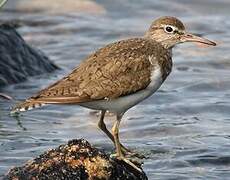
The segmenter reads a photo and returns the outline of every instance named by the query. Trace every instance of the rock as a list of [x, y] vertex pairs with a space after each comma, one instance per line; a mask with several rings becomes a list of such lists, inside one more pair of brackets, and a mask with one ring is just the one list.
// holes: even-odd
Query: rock
[[91, 180], [98, 179], [106, 179], [113, 180], [117, 179], [126, 180], [132, 180], [139, 179], [137, 180], [147, 179], [146, 175], [137, 171], [122, 161], [112, 159], [107, 155], [103, 152], [91, 146], [87, 141], [83, 139], [77, 140], [72, 140], [67, 143], [69, 144], [60, 145], [58, 148], [50, 150], [41, 155], [33, 160], [29, 161], [21, 167], [16, 167], [10, 170], [6, 176], [2, 179], [24, 180], [31, 179], [35, 180], [46, 179], [52, 180], [65, 179], [87, 179]]
[[28, 77], [45, 73], [54, 71], [59, 68], [53, 63], [40, 51], [27, 45], [25, 41], [22, 38], [17, 32], [14, 27], [9, 24], [2, 24], [0, 27], [0, 86], [16, 83], [26, 80]]

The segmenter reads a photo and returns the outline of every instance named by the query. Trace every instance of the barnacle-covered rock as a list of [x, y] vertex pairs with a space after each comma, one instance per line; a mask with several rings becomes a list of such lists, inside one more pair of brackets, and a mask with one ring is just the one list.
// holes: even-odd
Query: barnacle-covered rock
[[122, 161], [117, 160], [109, 158], [109, 156], [103, 152], [93, 147], [84, 139], [74, 140], [69, 141], [67, 145], [60, 145], [58, 148], [50, 150], [41, 155], [33, 160], [28, 161], [24, 166], [12, 168], [4, 178], [4, 179], [21, 180], [26, 180], [28, 179], [37, 180], [50, 179], [48, 180], [69, 179], [87, 179], [91, 180], [98, 179], [107, 179], [111, 180], [120, 179], [124, 180], [126, 179], [133, 180], [137, 179], [139, 180], [143, 179], [147, 179], [146, 175], [137, 171]]

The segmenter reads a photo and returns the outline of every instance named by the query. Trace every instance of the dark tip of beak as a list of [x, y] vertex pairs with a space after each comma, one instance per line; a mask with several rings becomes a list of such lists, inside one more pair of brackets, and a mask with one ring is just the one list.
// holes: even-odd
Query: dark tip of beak
[[202, 37], [197, 36], [193, 34], [188, 33], [184, 33], [186, 34], [182, 35], [181, 40], [183, 42], [196, 42], [206, 44], [211, 46], [215, 46], [218, 45], [214, 42]]

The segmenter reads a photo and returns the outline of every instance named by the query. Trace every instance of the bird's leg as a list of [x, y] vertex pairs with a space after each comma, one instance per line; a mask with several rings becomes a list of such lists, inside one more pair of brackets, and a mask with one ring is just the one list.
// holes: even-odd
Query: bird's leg
[[139, 168], [133, 163], [129, 160], [125, 158], [123, 154], [121, 149], [121, 145], [119, 139], [119, 127], [122, 116], [123, 115], [117, 115], [117, 119], [114, 124], [112, 128], [112, 131], [115, 143], [116, 151], [116, 155], [118, 159], [122, 160], [140, 172], [141, 172], [143, 171]]
[[[100, 119], [98, 123], [98, 127], [112, 140], [115, 145], [114, 137], [113, 136], [109, 131], [106, 126], [104, 122], [104, 118], [106, 111], [102, 110], [101, 113]], [[131, 151], [125, 147], [121, 144], [120, 143], [121, 149], [121, 150], [123, 153], [127, 153], [127, 154], [131, 153]]]

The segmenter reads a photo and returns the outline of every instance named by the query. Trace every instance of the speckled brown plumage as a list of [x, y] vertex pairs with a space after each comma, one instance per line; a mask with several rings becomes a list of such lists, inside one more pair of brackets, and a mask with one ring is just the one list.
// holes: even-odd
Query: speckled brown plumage
[[[32, 99], [43, 102], [72, 103], [84, 102], [108, 98], [115, 98], [129, 94], [145, 88], [150, 82], [151, 72], [156, 63], [160, 63], [164, 67], [162, 70], [164, 78], [165, 79], [171, 70], [171, 53], [158, 43], [149, 39], [141, 38], [134, 38], [132, 39], [125, 40], [110, 44], [105, 47], [100, 49], [91, 55], [70, 74], [66, 77], [42, 91], [32, 98]], [[153, 57], [153, 60], [150, 64], [149, 57]]]
[[[174, 17], [165, 16], [157, 19], [153, 22], [143, 38], [134, 38], [112, 43], [98, 50], [83, 61], [72, 73], [45, 89], [41, 91], [36, 95], [28, 99], [14, 108], [11, 112], [16, 112], [31, 109], [39, 106], [43, 104], [56, 103], [62, 104], [71, 103], [82, 103], [95, 101], [104, 99], [109, 100], [114, 99], [128, 95], [133, 94], [150, 86], [151, 90], [151, 93], [138, 94], [139, 98], [133, 96], [129, 101], [135, 99], [136, 103], [126, 104], [126, 110], [147, 97], [157, 90], [171, 71], [172, 64], [171, 53], [172, 47], [179, 43], [190, 41], [194, 41], [215, 46], [215, 43], [206, 39], [198, 37], [186, 32], [183, 24], [181, 21]], [[162, 73], [159, 73], [158, 67]], [[111, 106], [117, 106], [115, 104]]]
[[[154, 93], [160, 86], [171, 71], [172, 64], [171, 55], [171, 49], [176, 44], [188, 41], [195, 41], [215, 46], [215, 43], [206, 39], [198, 37], [186, 32], [183, 24], [181, 21], [174, 17], [165, 16], [157, 19], [153, 22], [143, 38], [134, 38], [112, 43], [98, 50], [83, 61], [72, 73], [45, 89], [41, 91], [36, 95], [28, 99], [14, 108], [12, 112], [31, 109], [47, 103], [82, 103], [105, 99], [107, 100], [114, 99], [135, 93], [141, 90], [143, 90], [151, 84], [151, 78], [155, 75], [156, 79], [152, 83], [152, 93]], [[154, 69], [160, 67], [161, 75], [156, 71]], [[140, 95], [140, 98], [145, 99], [149, 95]], [[140, 102], [137, 98], [136, 102]], [[131, 103], [133, 107], [135, 103]], [[170, 30], [169, 32], [166, 28]]]

